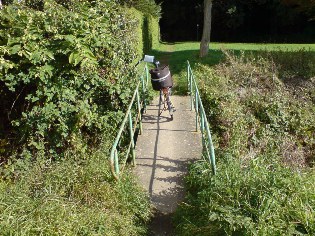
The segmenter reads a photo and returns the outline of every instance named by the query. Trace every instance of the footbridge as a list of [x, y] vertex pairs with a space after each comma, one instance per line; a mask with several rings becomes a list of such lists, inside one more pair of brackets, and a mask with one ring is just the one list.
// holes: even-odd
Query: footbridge
[[[124, 173], [125, 168], [129, 159], [134, 167], [132, 170], [138, 178], [139, 182], [148, 193], [155, 211], [155, 216], [151, 225], [151, 235], [171, 235], [172, 227], [170, 219], [177, 206], [183, 199], [185, 195], [184, 182], [184, 176], [187, 174], [189, 163], [196, 161], [203, 158], [208, 162], [213, 174], [216, 174], [215, 155], [209, 125], [199, 92], [197, 82], [189, 63], [187, 61], [187, 96], [171, 96], [172, 102], [176, 109], [173, 120], [165, 110], [162, 114], [160, 99], [157, 98], [150, 102], [146, 100], [147, 87], [150, 79], [147, 65], [141, 75], [125, 117], [123, 121], [111, 151], [110, 162], [113, 175], [119, 181]], [[123, 142], [126, 149], [121, 148]]]

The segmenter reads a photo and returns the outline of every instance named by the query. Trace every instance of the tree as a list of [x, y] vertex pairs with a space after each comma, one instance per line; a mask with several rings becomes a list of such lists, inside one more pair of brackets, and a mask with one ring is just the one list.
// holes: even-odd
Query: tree
[[204, 22], [202, 39], [200, 45], [200, 57], [203, 57], [207, 55], [209, 50], [210, 37], [211, 29], [211, 24], [212, 8], [212, 4], [213, 0], [204, 0]]
[[281, 0], [281, 2], [285, 5], [293, 7], [299, 11], [304, 13], [309, 16], [311, 20], [315, 20], [315, 0]]

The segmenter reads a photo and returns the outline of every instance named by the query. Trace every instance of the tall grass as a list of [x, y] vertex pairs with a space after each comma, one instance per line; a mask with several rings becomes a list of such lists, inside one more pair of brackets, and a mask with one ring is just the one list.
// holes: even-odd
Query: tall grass
[[150, 217], [150, 208], [148, 196], [140, 189], [132, 178], [127, 175], [118, 184], [111, 175], [108, 163], [104, 155], [107, 150], [98, 150], [87, 159], [78, 154], [58, 161], [51, 162], [43, 157], [38, 157], [36, 161], [18, 160], [1, 168], [2, 175], [6, 177], [0, 179], [0, 235], [103, 235], [146, 235], [146, 223]]
[[195, 164], [191, 167], [189, 175], [186, 180], [189, 193], [186, 202], [182, 204], [177, 214], [177, 231], [178, 235], [287, 235], [315, 235], [315, 200], [314, 192], [315, 182], [315, 172], [300, 173], [302, 174], [294, 173], [277, 162], [277, 157], [273, 160], [266, 160], [263, 158], [255, 158], [248, 162], [244, 162], [227, 156], [221, 158], [218, 164], [218, 174], [213, 176], [207, 164], [202, 161]]
[[188, 196], [177, 212], [176, 218], [178, 235], [315, 235], [315, 229], [315, 173], [313, 167], [315, 159], [315, 102], [314, 95], [315, 87], [314, 54], [303, 51], [296, 52], [262, 52], [253, 54], [224, 52], [225, 60], [212, 68], [207, 65], [198, 64], [195, 68], [195, 74], [199, 81], [200, 91], [214, 137], [218, 162], [218, 174], [213, 177], [207, 164], [201, 161], [193, 165], [186, 180], [188, 191]]

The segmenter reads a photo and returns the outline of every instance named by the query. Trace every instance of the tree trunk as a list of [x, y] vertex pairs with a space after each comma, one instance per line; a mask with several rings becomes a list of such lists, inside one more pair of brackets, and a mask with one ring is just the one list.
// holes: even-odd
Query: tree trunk
[[0, 9], [2, 9], [2, 1], [0, 0]]
[[211, 29], [211, 19], [212, 5], [212, 1], [214, 0], [204, 0], [204, 20], [203, 33], [201, 42], [200, 47], [200, 57], [203, 57], [207, 55], [209, 50], [210, 35]]

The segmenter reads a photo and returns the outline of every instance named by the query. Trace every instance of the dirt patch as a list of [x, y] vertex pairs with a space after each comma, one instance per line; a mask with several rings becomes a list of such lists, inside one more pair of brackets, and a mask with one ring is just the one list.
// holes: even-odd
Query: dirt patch
[[299, 77], [290, 77], [292, 78], [287, 78], [283, 80], [284, 84], [286, 88], [294, 97], [294, 98], [302, 101], [311, 100], [315, 103], [315, 77], [314, 77], [307, 79]]
[[163, 213], [159, 211], [155, 211], [154, 215], [150, 224], [148, 236], [170, 236], [174, 235], [174, 227], [172, 223], [172, 219], [173, 215], [172, 213]]

